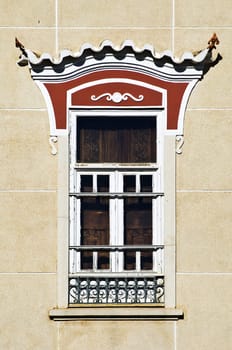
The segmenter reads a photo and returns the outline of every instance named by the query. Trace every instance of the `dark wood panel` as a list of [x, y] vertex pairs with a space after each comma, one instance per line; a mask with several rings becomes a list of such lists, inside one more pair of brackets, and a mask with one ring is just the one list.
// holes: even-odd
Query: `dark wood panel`
[[77, 162], [90, 163], [106, 162], [125, 163], [137, 163], [156, 162], [156, 122], [155, 118], [145, 117], [141, 118], [135, 117], [87, 117], [78, 119]]

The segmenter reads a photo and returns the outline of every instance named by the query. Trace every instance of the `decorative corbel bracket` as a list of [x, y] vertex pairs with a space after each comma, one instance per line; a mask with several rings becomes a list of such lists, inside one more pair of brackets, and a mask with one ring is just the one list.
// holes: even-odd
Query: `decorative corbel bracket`
[[52, 155], [56, 155], [57, 153], [57, 148], [55, 147], [55, 143], [59, 142], [58, 141], [58, 137], [56, 136], [50, 136], [49, 139], [49, 143], [51, 147], [51, 153]]
[[180, 153], [181, 155], [183, 151], [182, 147], [183, 149], [184, 141], [184, 136], [182, 135], [177, 135], [176, 138], [176, 154], [180, 155]]

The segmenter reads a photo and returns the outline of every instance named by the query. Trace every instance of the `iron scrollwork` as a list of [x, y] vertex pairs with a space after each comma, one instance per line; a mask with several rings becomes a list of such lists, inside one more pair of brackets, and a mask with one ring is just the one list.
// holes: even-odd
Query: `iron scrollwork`
[[154, 276], [156, 277], [138, 278], [110, 278], [80, 277], [70, 278], [69, 285], [69, 300], [70, 304], [94, 304], [98, 303], [111, 304], [131, 304], [135, 303], [139, 304], [148, 303], [164, 303], [164, 276]]

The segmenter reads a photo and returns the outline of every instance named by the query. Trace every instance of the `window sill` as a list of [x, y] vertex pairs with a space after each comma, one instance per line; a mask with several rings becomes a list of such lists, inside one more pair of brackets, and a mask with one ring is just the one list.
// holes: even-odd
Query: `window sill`
[[87, 320], [160, 320], [165, 321], [163, 320], [173, 321], [184, 318], [183, 310], [179, 309], [169, 308], [164, 308], [147, 305], [148, 306], [111, 306], [106, 305], [92, 306], [83, 306], [73, 307], [62, 309], [53, 309], [49, 311], [49, 316], [51, 320], [58, 321], [64, 321]]

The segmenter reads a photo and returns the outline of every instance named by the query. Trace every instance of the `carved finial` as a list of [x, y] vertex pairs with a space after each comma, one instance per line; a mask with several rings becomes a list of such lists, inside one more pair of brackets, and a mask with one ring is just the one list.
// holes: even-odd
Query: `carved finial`
[[16, 48], [19, 48], [21, 52], [20, 56], [19, 57], [19, 61], [16, 63], [20, 66], [24, 66], [28, 65], [28, 55], [24, 46], [16, 37], [15, 40], [15, 44]]
[[209, 39], [208, 44], [208, 46], [209, 44], [208, 49], [216, 49], [216, 44], [217, 46], [220, 42], [216, 34], [217, 33], [213, 33], [212, 37]]
[[27, 57], [27, 53], [26, 53], [24, 45], [16, 38], [15, 39], [15, 45], [17, 49], [18, 47], [21, 51], [23, 55]]

